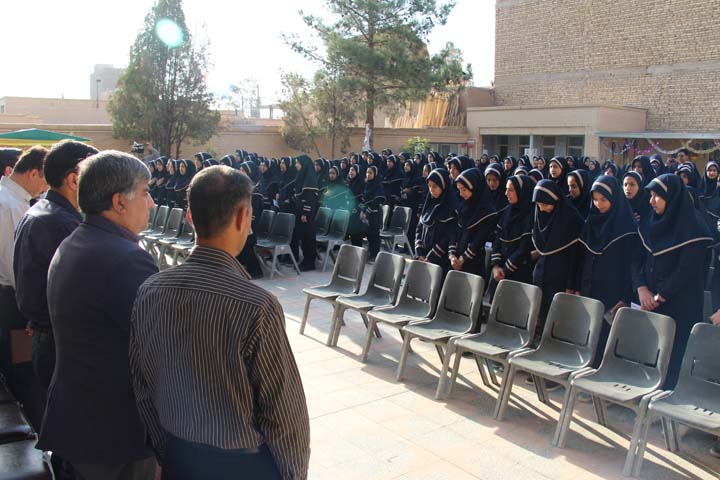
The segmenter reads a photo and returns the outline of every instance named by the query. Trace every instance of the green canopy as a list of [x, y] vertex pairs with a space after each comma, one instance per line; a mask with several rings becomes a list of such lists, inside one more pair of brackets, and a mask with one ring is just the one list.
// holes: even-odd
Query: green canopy
[[91, 140], [83, 137], [49, 131], [40, 129], [33, 128], [31, 129], [26, 129], [0, 134], [0, 146], [13, 147], [21, 147], [37, 145], [49, 146], [61, 140], [70, 139], [82, 142], [88, 142]]

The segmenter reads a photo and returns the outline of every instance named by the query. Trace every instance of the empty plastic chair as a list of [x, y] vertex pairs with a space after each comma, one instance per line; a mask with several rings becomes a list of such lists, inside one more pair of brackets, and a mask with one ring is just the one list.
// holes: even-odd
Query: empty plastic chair
[[331, 209], [327, 207], [319, 207], [315, 220], [315, 226], [316, 236], [320, 236], [327, 235], [330, 225], [332, 219], [333, 213]]
[[275, 211], [268, 209], [264, 209], [261, 214], [260, 221], [259, 219], [257, 230], [255, 233], [257, 242], [268, 240], [274, 219], [276, 215]]
[[[326, 345], [336, 346], [338, 341], [341, 327], [343, 323], [344, 312], [349, 309], [357, 311], [361, 316], [366, 326], [368, 325], [367, 312], [373, 308], [392, 305], [395, 301], [400, 288], [401, 281], [405, 263], [405, 259], [401, 256], [381, 251], [376, 258], [376, 261], [365, 292], [360, 294], [341, 296], [336, 299], [332, 322]], [[379, 331], [375, 328], [375, 335], [380, 336]]]
[[512, 391], [515, 374], [520, 370], [532, 375], [539, 400], [544, 403], [548, 403], [548, 398], [544, 383], [545, 379], [564, 386], [567, 393], [569, 385], [569, 378], [571, 374], [588, 368], [596, 354], [604, 312], [604, 304], [597, 300], [558, 292], [554, 297], [550, 307], [538, 349], [509, 355], [509, 366], [504, 373], [500, 395], [496, 403], [495, 416], [498, 420], [502, 420]]
[[412, 246], [407, 236], [411, 218], [412, 210], [408, 207], [395, 206], [393, 210], [388, 227], [380, 232], [380, 236], [389, 251], [394, 253], [397, 244], [399, 243], [407, 249], [407, 253], [413, 254]]
[[143, 239], [148, 235], [160, 235], [163, 233], [166, 221], [170, 211], [169, 207], [165, 205], [158, 207], [157, 212], [154, 219], [153, 225], [149, 229], [144, 231], [139, 234], [140, 238]]
[[156, 214], [157, 214], [158, 208], [157, 204], [153, 204], [153, 205], [149, 210], [148, 220], [148, 224], [147, 229], [140, 233], [142, 234], [151, 232], [153, 228]]
[[169, 214], [162, 233], [160, 234], [149, 234], [144, 237], [146, 244], [145, 249], [160, 263], [160, 249], [159, 244], [160, 240], [174, 240], [179, 236], [183, 219], [186, 216], [185, 211], [179, 208], [173, 208]]
[[576, 398], [581, 391], [592, 395], [598, 421], [603, 426], [607, 425], [604, 402], [608, 401], [632, 410], [636, 415], [630, 446], [622, 474], [630, 476], [642, 428], [650, 399], [662, 392], [658, 390], [663, 384], [668, 367], [675, 331], [675, 321], [667, 316], [625, 307], [618, 311], [611, 328], [607, 345], [599, 368], [572, 375], [570, 379], [570, 387], [567, 391], [553, 443], [560, 448], [565, 447], [568, 432], [573, 415]]
[[442, 347], [447, 344], [450, 338], [465, 334], [473, 330], [477, 323], [482, 303], [482, 296], [484, 289], [484, 279], [478, 275], [452, 270], [446, 276], [435, 313], [432, 319], [422, 320], [413, 322], [403, 328], [404, 338], [403, 347], [396, 375], [396, 381], [402, 380], [412, 339], [418, 338], [435, 344], [441, 362], [445, 362], [445, 352]]
[[720, 435], [720, 380], [718, 380], [720, 369], [720, 328], [710, 324], [694, 324], [683, 360], [676, 388], [672, 391], [666, 391], [651, 400], [640, 440], [632, 474], [637, 477], [640, 472], [647, 440], [648, 431], [654, 416], [662, 416], [663, 428], [667, 448], [672, 451], [679, 451], [680, 444], [677, 432], [676, 422], [681, 423], [716, 436]]
[[[161, 250], [160, 255], [160, 265], [177, 265], [180, 257], [185, 258], [194, 246], [195, 238], [194, 230], [190, 222], [188, 221], [187, 216], [184, 216], [180, 234], [175, 240], [160, 240]], [[171, 251], [170, 256], [171, 257], [169, 263], [167, 260], [167, 253], [168, 248]]]
[[300, 271], [290, 245], [295, 225], [295, 215], [287, 213], [276, 213], [268, 239], [258, 241], [255, 247], [257, 249], [271, 250], [272, 260], [270, 270], [270, 279], [273, 279], [275, 272], [280, 273], [277, 267], [277, 257], [280, 255], [289, 255], [292, 261], [297, 274], [300, 275]]
[[368, 312], [367, 317], [369, 324], [364, 348], [361, 357], [362, 361], [366, 363], [373, 336], [373, 332], [377, 323], [384, 323], [392, 326], [400, 330], [411, 321], [432, 317], [442, 285], [442, 268], [432, 263], [417, 261], [409, 261], [409, 267], [405, 276], [405, 282], [399, 295], [396, 304], [392, 306], [374, 308]]
[[532, 340], [540, 307], [542, 293], [540, 287], [509, 280], [500, 280], [492, 303], [486, 328], [482, 333], [464, 335], [450, 339], [435, 398], [442, 398], [445, 392], [445, 384], [452, 354], [455, 353], [455, 361], [452, 368], [449, 389], [449, 394], [451, 394], [459, 372], [459, 367], [463, 353], [468, 352], [474, 354], [484, 385], [491, 386], [480, 359], [484, 359], [488, 374], [495, 385], [499, 384], [488, 361], [494, 361], [507, 367], [507, 357], [512, 352], [527, 347]]
[[0, 478], [7, 479], [15, 479], [40, 480], [44, 479], [51, 480], [55, 478], [47, 461], [45, 460], [43, 452], [35, 448], [37, 441], [36, 439], [31, 439], [0, 445]]
[[330, 224], [327, 235], [318, 236], [316, 239], [316, 243], [326, 245], [326, 251], [325, 258], [323, 262], [323, 272], [326, 271], [329, 260], [335, 247], [343, 244], [346, 236], [349, 223], [350, 213], [346, 210], [336, 210], [333, 215]]
[[386, 228], [387, 227], [390, 214], [391, 213], [389, 205], [385, 204], [384, 203], [381, 207], [382, 215], [382, 221], [381, 230]]
[[355, 294], [359, 292], [367, 259], [367, 250], [360, 247], [349, 245], [342, 245], [339, 252], [332, 274], [329, 284], [313, 287], [302, 289], [306, 296], [306, 302], [303, 316], [300, 327], [300, 334], [304, 334], [305, 327], [307, 322], [309, 308], [312, 300], [316, 299], [328, 302], [334, 305], [338, 296], [343, 295]]

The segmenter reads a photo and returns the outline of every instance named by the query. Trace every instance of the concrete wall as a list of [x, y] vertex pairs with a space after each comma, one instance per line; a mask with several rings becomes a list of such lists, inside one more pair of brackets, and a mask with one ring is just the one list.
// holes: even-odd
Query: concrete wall
[[717, 132], [720, 122], [720, 35], [713, 34], [720, 22], [720, 11], [717, 1], [695, 0], [615, 0], [593, 1], [561, 0], [496, 0], [496, 39], [495, 84], [497, 105], [539, 105], [606, 104], [633, 106], [647, 109], [647, 130]]

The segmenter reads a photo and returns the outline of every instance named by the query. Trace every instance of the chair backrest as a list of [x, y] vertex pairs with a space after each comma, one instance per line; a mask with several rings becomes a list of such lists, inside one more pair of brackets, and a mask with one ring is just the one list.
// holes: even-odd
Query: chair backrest
[[359, 292], [366, 263], [368, 254], [367, 250], [361, 247], [343, 244], [340, 248], [333, 270], [329, 285], [347, 288], [351, 288], [354, 293]]
[[564, 356], [570, 354], [573, 361], [573, 366], [580, 368], [588, 365], [594, 358], [600, 335], [604, 312], [604, 304], [598, 300], [565, 293], [556, 293], [550, 306], [539, 347], [540, 351], [557, 352]]
[[385, 204], [384, 203], [381, 207], [382, 213], [382, 224], [381, 228], [385, 228], [386, 227], [388, 223], [388, 219], [390, 215], [390, 209], [389, 205]]
[[333, 237], [331, 238], [342, 240], [345, 238], [349, 224], [350, 213], [346, 210], [335, 210], [328, 231], [328, 236]]
[[180, 232], [181, 227], [183, 218], [185, 216], [185, 212], [180, 208], [173, 208], [170, 212], [165, 226], [164, 235], [169, 236], [178, 236]]
[[270, 232], [270, 236], [271, 240], [280, 243], [290, 243], [293, 233], [295, 225], [295, 215], [288, 213], [276, 213]]
[[398, 206], [394, 207], [388, 228], [390, 229], [397, 228], [402, 229], [406, 234], [409, 227], [411, 216], [411, 209], [408, 207]]
[[393, 254], [384, 251], [378, 253], [376, 257], [374, 268], [368, 283], [367, 292], [375, 291], [376, 293], [383, 292], [382, 295], [387, 295], [390, 303], [394, 303], [400, 288], [401, 281], [405, 263], [405, 258], [399, 255]]
[[607, 344], [599, 370], [609, 372], [610, 376], [621, 381], [624, 377], [637, 386], [653, 389], [659, 388], [665, 379], [675, 334], [675, 321], [670, 317], [651, 312], [643, 311], [625, 307], [618, 310], [612, 325]]
[[675, 392], [685, 392], [702, 399], [698, 403], [712, 400], [716, 406], [720, 401], [720, 347], [720, 327], [705, 323], [694, 324], [683, 360]]
[[331, 220], [333, 216], [333, 213], [331, 209], [327, 207], [319, 207], [315, 220], [315, 227], [316, 235], [326, 235], [330, 226]]
[[192, 224], [188, 221], [186, 213], [183, 216], [180, 232], [181, 232], [178, 238], [179, 241], [184, 242], [189, 242], [193, 241], [195, 237], [194, 230]]
[[422, 315], [424, 317], [430, 317], [434, 312], [440, 292], [442, 284], [442, 268], [438, 265], [426, 262], [411, 260], [405, 277], [405, 282], [399, 295], [397, 305], [425, 311]]
[[451, 270], [447, 275], [444, 282], [433, 320], [441, 320], [445, 323], [456, 324], [459, 330], [470, 331], [476, 326], [482, 304], [482, 297], [484, 290], [484, 279], [480, 276], [455, 270]]
[[539, 287], [524, 283], [505, 279], [499, 282], [489, 311], [486, 332], [503, 335], [519, 335], [523, 345], [528, 344], [532, 339], [536, 327], [542, 296], [542, 292]]
[[268, 209], [264, 209], [261, 214], [260, 219], [258, 223], [257, 232], [253, 232], [259, 237], [267, 237], [271, 230], [274, 219], [276, 215], [275, 211]]
[[161, 233], [164, 231], [167, 220], [170, 212], [170, 208], [166, 205], [164, 205], [159, 207], [155, 219], [154, 226], [152, 227], [153, 233]]
[[147, 229], [150, 230], [153, 228], [155, 222], [155, 218], [158, 210], [158, 208], [157, 204], [153, 204], [153, 205], [149, 210], [148, 222], [148, 226]]

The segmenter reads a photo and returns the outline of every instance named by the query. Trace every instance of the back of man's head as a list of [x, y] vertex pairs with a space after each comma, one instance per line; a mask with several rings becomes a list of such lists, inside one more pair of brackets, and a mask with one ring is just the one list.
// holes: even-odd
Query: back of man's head
[[64, 180], [66, 176], [77, 168], [78, 164], [87, 157], [98, 153], [97, 149], [89, 145], [73, 140], [68, 139], [55, 144], [50, 150], [46, 158], [44, 168], [45, 178], [50, 187], [55, 188], [61, 188]]
[[39, 172], [43, 172], [44, 162], [46, 158], [48, 151], [45, 147], [39, 146], [34, 146], [23, 153], [15, 165], [13, 170], [13, 174], [22, 174], [27, 173], [33, 170], [38, 170]]
[[80, 170], [78, 192], [78, 202], [82, 211], [87, 214], [97, 214], [110, 210], [113, 206], [113, 196], [117, 193], [127, 196], [131, 196], [140, 181], [149, 181], [150, 173], [147, 167], [142, 161], [131, 155], [123, 152], [112, 150], [106, 150], [90, 157], [81, 163]]
[[13, 169], [19, 158], [22, 153], [22, 150], [15, 148], [0, 148], [0, 177], [11, 174]]
[[223, 233], [228, 226], [243, 203], [249, 204], [253, 189], [252, 183], [248, 177], [236, 170], [226, 166], [214, 166], [204, 169], [195, 175], [188, 190], [188, 204], [193, 225], [198, 238], [213, 238]]

